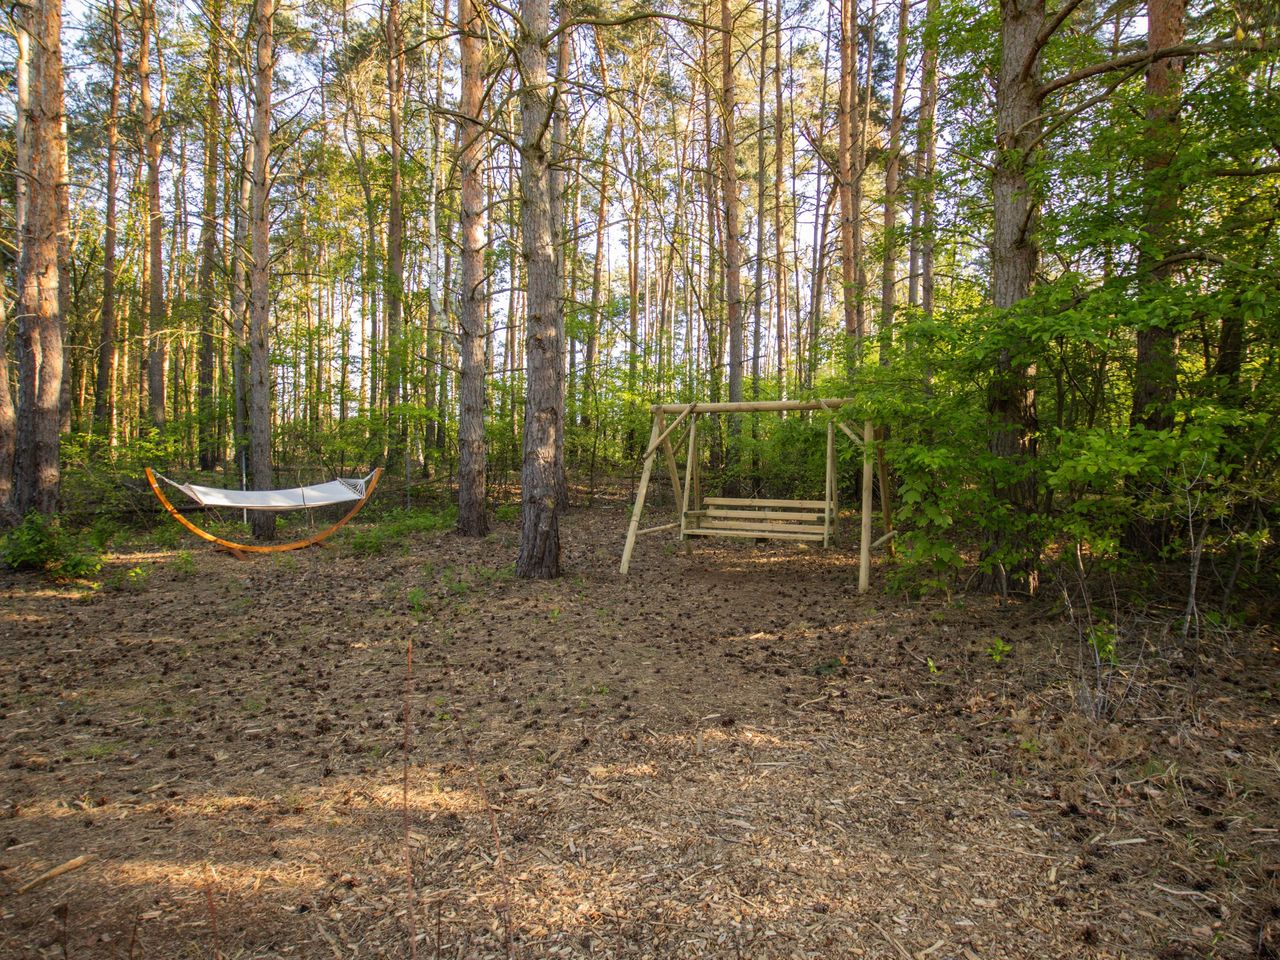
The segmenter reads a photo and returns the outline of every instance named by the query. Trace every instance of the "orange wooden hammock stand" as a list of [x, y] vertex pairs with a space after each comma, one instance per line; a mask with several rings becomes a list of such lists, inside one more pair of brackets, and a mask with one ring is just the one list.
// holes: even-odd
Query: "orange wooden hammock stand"
[[278, 544], [244, 544], [222, 539], [198, 527], [176, 509], [162, 491], [151, 468], [147, 467], [145, 472], [152, 491], [169, 513], [182, 525], [195, 535], [235, 554], [248, 553], [270, 554], [294, 550], [319, 544], [345, 525], [359, 513], [374, 491], [382, 473], [382, 468], [376, 468], [365, 489], [364, 497], [355, 503], [348, 513], [330, 527], [304, 539]]

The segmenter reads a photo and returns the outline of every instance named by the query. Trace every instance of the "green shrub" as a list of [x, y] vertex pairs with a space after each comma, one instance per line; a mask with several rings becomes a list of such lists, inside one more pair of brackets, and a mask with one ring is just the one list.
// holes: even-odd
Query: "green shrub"
[[14, 570], [40, 570], [59, 578], [76, 579], [91, 576], [101, 570], [102, 558], [95, 550], [86, 550], [75, 537], [63, 529], [57, 521], [35, 512], [27, 515], [20, 524], [0, 539], [0, 562]]
[[377, 522], [352, 531], [348, 541], [354, 552], [367, 555], [379, 555], [404, 544], [414, 535], [449, 529], [456, 523], [456, 510], [450, 508], [437, 511], [425, 509], [397, 510], [386, 513]]

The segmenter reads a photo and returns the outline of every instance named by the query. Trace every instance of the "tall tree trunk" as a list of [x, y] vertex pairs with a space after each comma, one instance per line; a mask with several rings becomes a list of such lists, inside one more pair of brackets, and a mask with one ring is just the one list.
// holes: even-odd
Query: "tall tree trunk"
[[523, 258], [526, 270], [526, 351], [527, 373], [522, 476], [522, 531], [516, 575], [526, 578], [554, 578], [560, 575], [559, 515], [563, 507], [558, 496], [563, 466], [559, 459], [563, 404], [562, 353], [563, 321], [551, 222], [548, 134], [552, 98], [547, 69], [549, 0], [522, 0], [520, 9], [524, 24], [516, 44], [521, 77], [519, 100], [521, 110], [520, 171]]
[[33, 510], [49, 514], [57, 509], [60, 479], [59, 445], [60, 405], [63, 382], [63, 319], [60, 312], [59, 236], [65, 231], [66, 155], [61, 27], [62, 17], [60, 0], [33, 0], [22, 15], [18, 33], [29, 40], [28, 82], [29, 92], [22, 111], [22, 141], [19, 146], [19, 175], [28, 182], [19, 240], [18, 289], [18, 401], [14, 463], [14, 503], [18, 515]]
[[215, 287], [215, 265], [217, 257], [217, 203], [221, 134], [220, 126], [219, 95], [221, 64], [221, 0], [210, 0], [208, 15], [210, 20], [206, 61], [206, 97], [204, 123], [204, 187], [200, 241], [201, 257], [198, 280], [201, 306], [201, 319], [198, 370], [198, 419], [200, 467], [205, 470], [212, 470], [222, 458], [214, 397], [215, 332], [220, 323], [220, 308]]
[[[1034, 145], [1041, 128], [1037, 92], [1039, 51], [1036, 40], [1045, 22], [1045, 0], [1001, 0], [1001, 60], [996, 92], [996, 157], [993, 178], [994, 225], [992, 251], [993, 304], [998, 311], [1007, 311], [1029, 295], [1038, 261], [1037, 229], [1038, 197], [1029, 175], [1035, 161]], [[1036, 482], [1031, 472], [1036, 454], [1037, 417], [1034, 384], [1035, 370], [1016, 345], [1002, 347], [995, 356], [986, 399], [991, 422], [990, 452], [1007, 463], [996, 483], [995, 495], [1007, 505], [1006, 518], [1023, 517], [1036, 510]], [[991, 566], [984, 585], [1006, 591], [1011, 583], [1035, 590], [1038, 549], [1023, 530], [998, 528], [992, 532], [983, 555]]]
[[[552, 124], [552, 151], [550, 181], [550, 197], [553, 246], [555, 253], [561, 323], [561, 352], [565, 352], [563, 321], [567, 289], [567, 266], [572, 260], [566, 240], [565, 184], [568, 161], [567, 151], [568, 122], [567, 99], [564, 92], [572, 46], [572, 31], [567, 29], [559, 35], [556, 60], [556, 80]], [[556, 460], [561, 471], [558, 478], [557, 498], [563, 511], [570, 505], [568, 480], [565, 472], [564, 449], [567, 420], [567, 401], [565, 385], [566, 371], [563, 363], [559, 369], [561, 380], [559, 394], [561, 402], [560, 419], [561, 428], [558, 432]], [[565, 0], [559, 6], [561, 21], [568, 19], [569, 3]]]
[[459, 447], [458, 493], [459, 501], [458, 532], [467, 536], [484, 536], [488, 530], [486, 510], [485, 367], [484, 253], [487, 216], [481, 166], [485, 147], [484, 121], [481, 115], [484, 82], [482, 23], [473, 0], [459, 0], [459, 18], [462, 79], [459, 109], [461, 116], [459, 169], [461, 190], [460, 233], [461, 237], [459, 306], [460, 352], [458, 443]]
[[147, 166], [148, 224], [148, 321], [149, 337], [147, 364], [148, 413], [153, 425], [164, 426], [166, 419], [166, 335], [162, 238], [163, 224], [160, 183], [161, 142], [160, 113], [164, 104], [154, 104], [151, 83], [152, 73], [150, 51], [153, 35], [156, 31], [154, 0], [141, 0], [140, 11], [138, 66], [139, 76], [140, 109]]
[[112, 437], [112, 420], [116, 326], [115, 308], [116, 297], [117, 193], [119, 139], [118, 130], [121, 78], [123, 70], [123, 49], [119, 0], [112, 0], [111, 13], [112, 73], [107, 129], [107, 150], [105, 230], [103, 258], [103, 290], [100, 314], [100, 326], [94, 400], [94, 430], [111, 441]]
[[[403, 96], [403, 38], [400, 21], [400, 0], [388, 0], [386, 25], [388, 104], [391, 161], [387, 237], [387, 273], [385, 280], [387, 359], [385, 395], [390, 409], [404, 400], [402, 393], [405, 359], [403, 319], [404, 265], [403, 243], [404, 229], [401, 168], [402, 162], [402, 132], [401, 111]], [[400, 426], [391, 428], [392, 449], [397, 450], [402, 442], [403, 418], [395, 417]]]
[[613, 117], [612, 101], [609, 97], [608, 66], [600, 36], [600, 28], [595, 28], [595, 40], [602, 87], [605, 93], [605, 125], [601, 148], [600, 174], [592, 277], [590, 317], [584, 355], [582, 412], [580, 423], [585, 429], [592, 425], [597, 389], [598, 340], [603, 321], [603, 279], [607, 225], [609, 177], [612, 169], [610, 154], [612, 145]]
[[[1183, 70], [1182, 58], [1165, 58], [1154, 61], [1147, 67], [1145, 84], [1148, 151], [1144, 159], [1149, 198], [1145, 206], [1146, 240], [1141, 249], [1138, 270], [1144, 284], [1155, 288], [1170, 279], [1174, 269], [1163, 262], [1169, 250], [1178, 209], [1179, 184], [1167, 174], [1176, 149]], [[1175, 331], [1170, 324], [1160, 321], [1137, 331], [1137, 359], [1134, 378], [1131, 424], [1151, 430], [1170, 429], [1174, 423], [1172, 406], [1177, 390], [1176, 347]], [[1185, 38], [1185, 0], [1147, 0], [1148, 50], [1153, 51], [1181, 44]]]
[[883, 244], [881, 313], [879, 335], [881, 365], [887, 364], [892, 343], [896, 297], [898, 246], [897, 197], [901, 160], [901, 141], [906, 68], [909, 0], [900, 0], [894, 82], [892, 96], [888, 148], [885, 165], [883, 224], [884, 228]]
[[[255, 0], [254, 25], [256, 36], [256, 55], [254, 77], [253, 147], [250, 228], [251, 245], [249, 331], [249, 382], [248, 411], [250, 442], [249, 459], [253, 489], [270, 489], [273, 483], [271, 420], [271, 371], [269, 349], [270, 297], [270, 136], [274, 58], [273, 33], [275, 0]], [[269, 511], [253, 511], [253, 534], [259, 540], [273, 540], [276, 531], [275, 514]]]
[[229, 325], [233, 335], [231, 361], [234, 398], [233, 418], [234, 454], [237, 469], [242, 480], [248, 477], [249, 434], [248, 425], [248, 381], [246, 365], [249, 344], [247, 317], [248, 292], [246, 285], [245, 254], [247, 250], [250, 214], [253, 158], [253, 145], [251, 140], [245, 147], [245, 154], [236, 178], [237, 190], [231, 261], [230, 265], [231, 293], [229, 308]]
[[858, 72], [858, 49], [856, 0], [840, 0], [840, 65], [837, 114], [838, 136], [837, 174], [839, 179], [840, 239], [843, 284], [842, 297], [846, 343], [846, 364], [851, 377], [857, 351], [864, 335], [861, 316], [858, 311], [859, 293], [856, 284], [859, 265], [854, 243], [855, 223], [861, 212], [855, 208], [854, 175], [853, 115]]
[[785, 375], [788, 360], [787, 337], [787, 274], [784, 256], [784, 222], [783, 218], [784, 178], [784, 144], [781, 43], [783, 10], [779, 3], [774, 32], [774, 227], [775, 248], [774, 271], [777, 349], [776, 370], [777, 390], [779, 398], [785, 399], [787, 395]]
[[[730, 0], [720, 0], [721, 42], [721, 99], [722, 117], [721, 158], [724, 222], [724, 293], [729, 345], [729, 366], [728, 389], [730, 403], [743, 401], [743, 360], [744, 338], [741, 289], [741, 257], [739, 233], [740, 205], [737, 168], [735, 116], [737, 107], [733, 41], [734, 33]], [[730, 418], [730, 466], [737, 465], [741, 417], [735, 415]]]
[[4, 526], [16, 519], [13, 503], [13, 486], [17, 417], [10, 385], [8, 353], [8, 335], [7, 296], [0, 291], [0, 526]]
[[[853, 256], [855, 263], [854, 292], [857, 329], [866, 335], [866, 301], [867, 281], [864, 254], [863, 223], [862, 217], [865, 175], [868, 164], [868, 151], [871, 107], [875, 98], [874, 77], [875, 45], [877, 17], [877, 0], [872, 0], [868, 20], [868, 39], [864, 72], [865, 79], [860, 102], [861, 116], [853, 135], [853, 182], [852, 187], [853, 225]], [[852, 80], [856, 88], [857, 82], [856, 75]]]
[[757, 184], [755, 288], [753, 295], [753, 325], [751, 371], [753, 399], [758, 399], [760, 394], [760, 372], [763, 335], [763, 305], [765, 244], [767, 176], [765, 134], [765, 99], [769, 42], [769, 0], [763, 0], [760, 42], [760, 64], [757, 89]]

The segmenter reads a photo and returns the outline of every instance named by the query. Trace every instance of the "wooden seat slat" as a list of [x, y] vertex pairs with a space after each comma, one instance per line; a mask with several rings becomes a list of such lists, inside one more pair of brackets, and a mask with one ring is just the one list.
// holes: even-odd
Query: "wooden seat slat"
[[823, 521], [825, 513], [811, 510], [795, 511], [786, 511], [774, 509], [753, 510], [722, 508], [711, 508], [704, 511], [689, 511], [690, 515], [696, 515], [714, 518], [768, 519], [773, 520], [804, 521]]
[[826, 501], [816, 500], [756, 499], [751, 498], [706, 497], [703, 502], [708, 505], [738, 507], [761, 507], [822, 509], [827, 506]]
[[822, 542], [825, 536], [821, 533], [771, 532], [718, 528], [686, 528], [683, 532], [687, 536], [722, 537], [737, 537], [757, 539], [780, 539], [804, 541]]
[[768, 531], [791, 532], [824, 533], [825, 527], [821, 524], [785, 523], [776, 521], [726, 520], [709, 519], [700, 524], [700, 528], [709, 529], [734, 529]]

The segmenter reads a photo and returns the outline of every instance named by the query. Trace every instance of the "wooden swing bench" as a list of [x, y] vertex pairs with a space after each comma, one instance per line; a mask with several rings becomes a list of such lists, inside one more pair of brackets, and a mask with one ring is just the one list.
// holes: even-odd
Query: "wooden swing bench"
[[[824, 499], [776, 499], [717, 496], [703, 498], [700, 487], [700, 460], [697, 450], [697, 418], [705, 414], [739, 414], [761, 412], [836, 410], [850, 401], [841, 399], [820, 399], [809, 401], [772, 401], [651, 405], [653, 423], [620, 567], [622, 574], [627, 574], [637, 537], [664, 531], [678, 531], [680, 539], [715, 537], [783, 540], [819, 543], [828, 548], [835, 539], [838, 510], [834, 442], [837, 427], [864, 450], [859, 585], [859, 593], [869, 588], [869, 556], [871, 548], [891, 538], [892, 530], [873, 544], [871, 540], [872, 455], [874, 433], [871, 424], [866, 422], [862, 438], [836, 419], [828, 420]], [[659, 451], [664, 459], [678, 507], [678, 521], [643, 528], [639, 527], [652, 472]], [[689, 420], [686, 464], [682, 483], [670, 437], [685, 419]], [[667, 416], [675, 416], [668, 425]]]
[[[248, 553], [264, 554], [290, 551], [320, 544], [355, 517], [371, 497], [382, 474], [382, 468], [377, 468], [364, 478], [349, 479], [339, 478], [323, 484], [295, 488], [274, 490], [241, 491], [178, 483], [154, 472], [149, 466], [144, 470], [152, 491], [169, 514], [188, 530], [197, 536], [237, 555]], [[291, 542], [264, 544], [245, 544], [221, 538], [201, 528], [176, 509], [160, 488], [157, 478], [180, 490], [202, 507], [225, 508], [240, 510], [292, 511], [349, 503], [355, 504], [337, 522], [313, 535]]]

